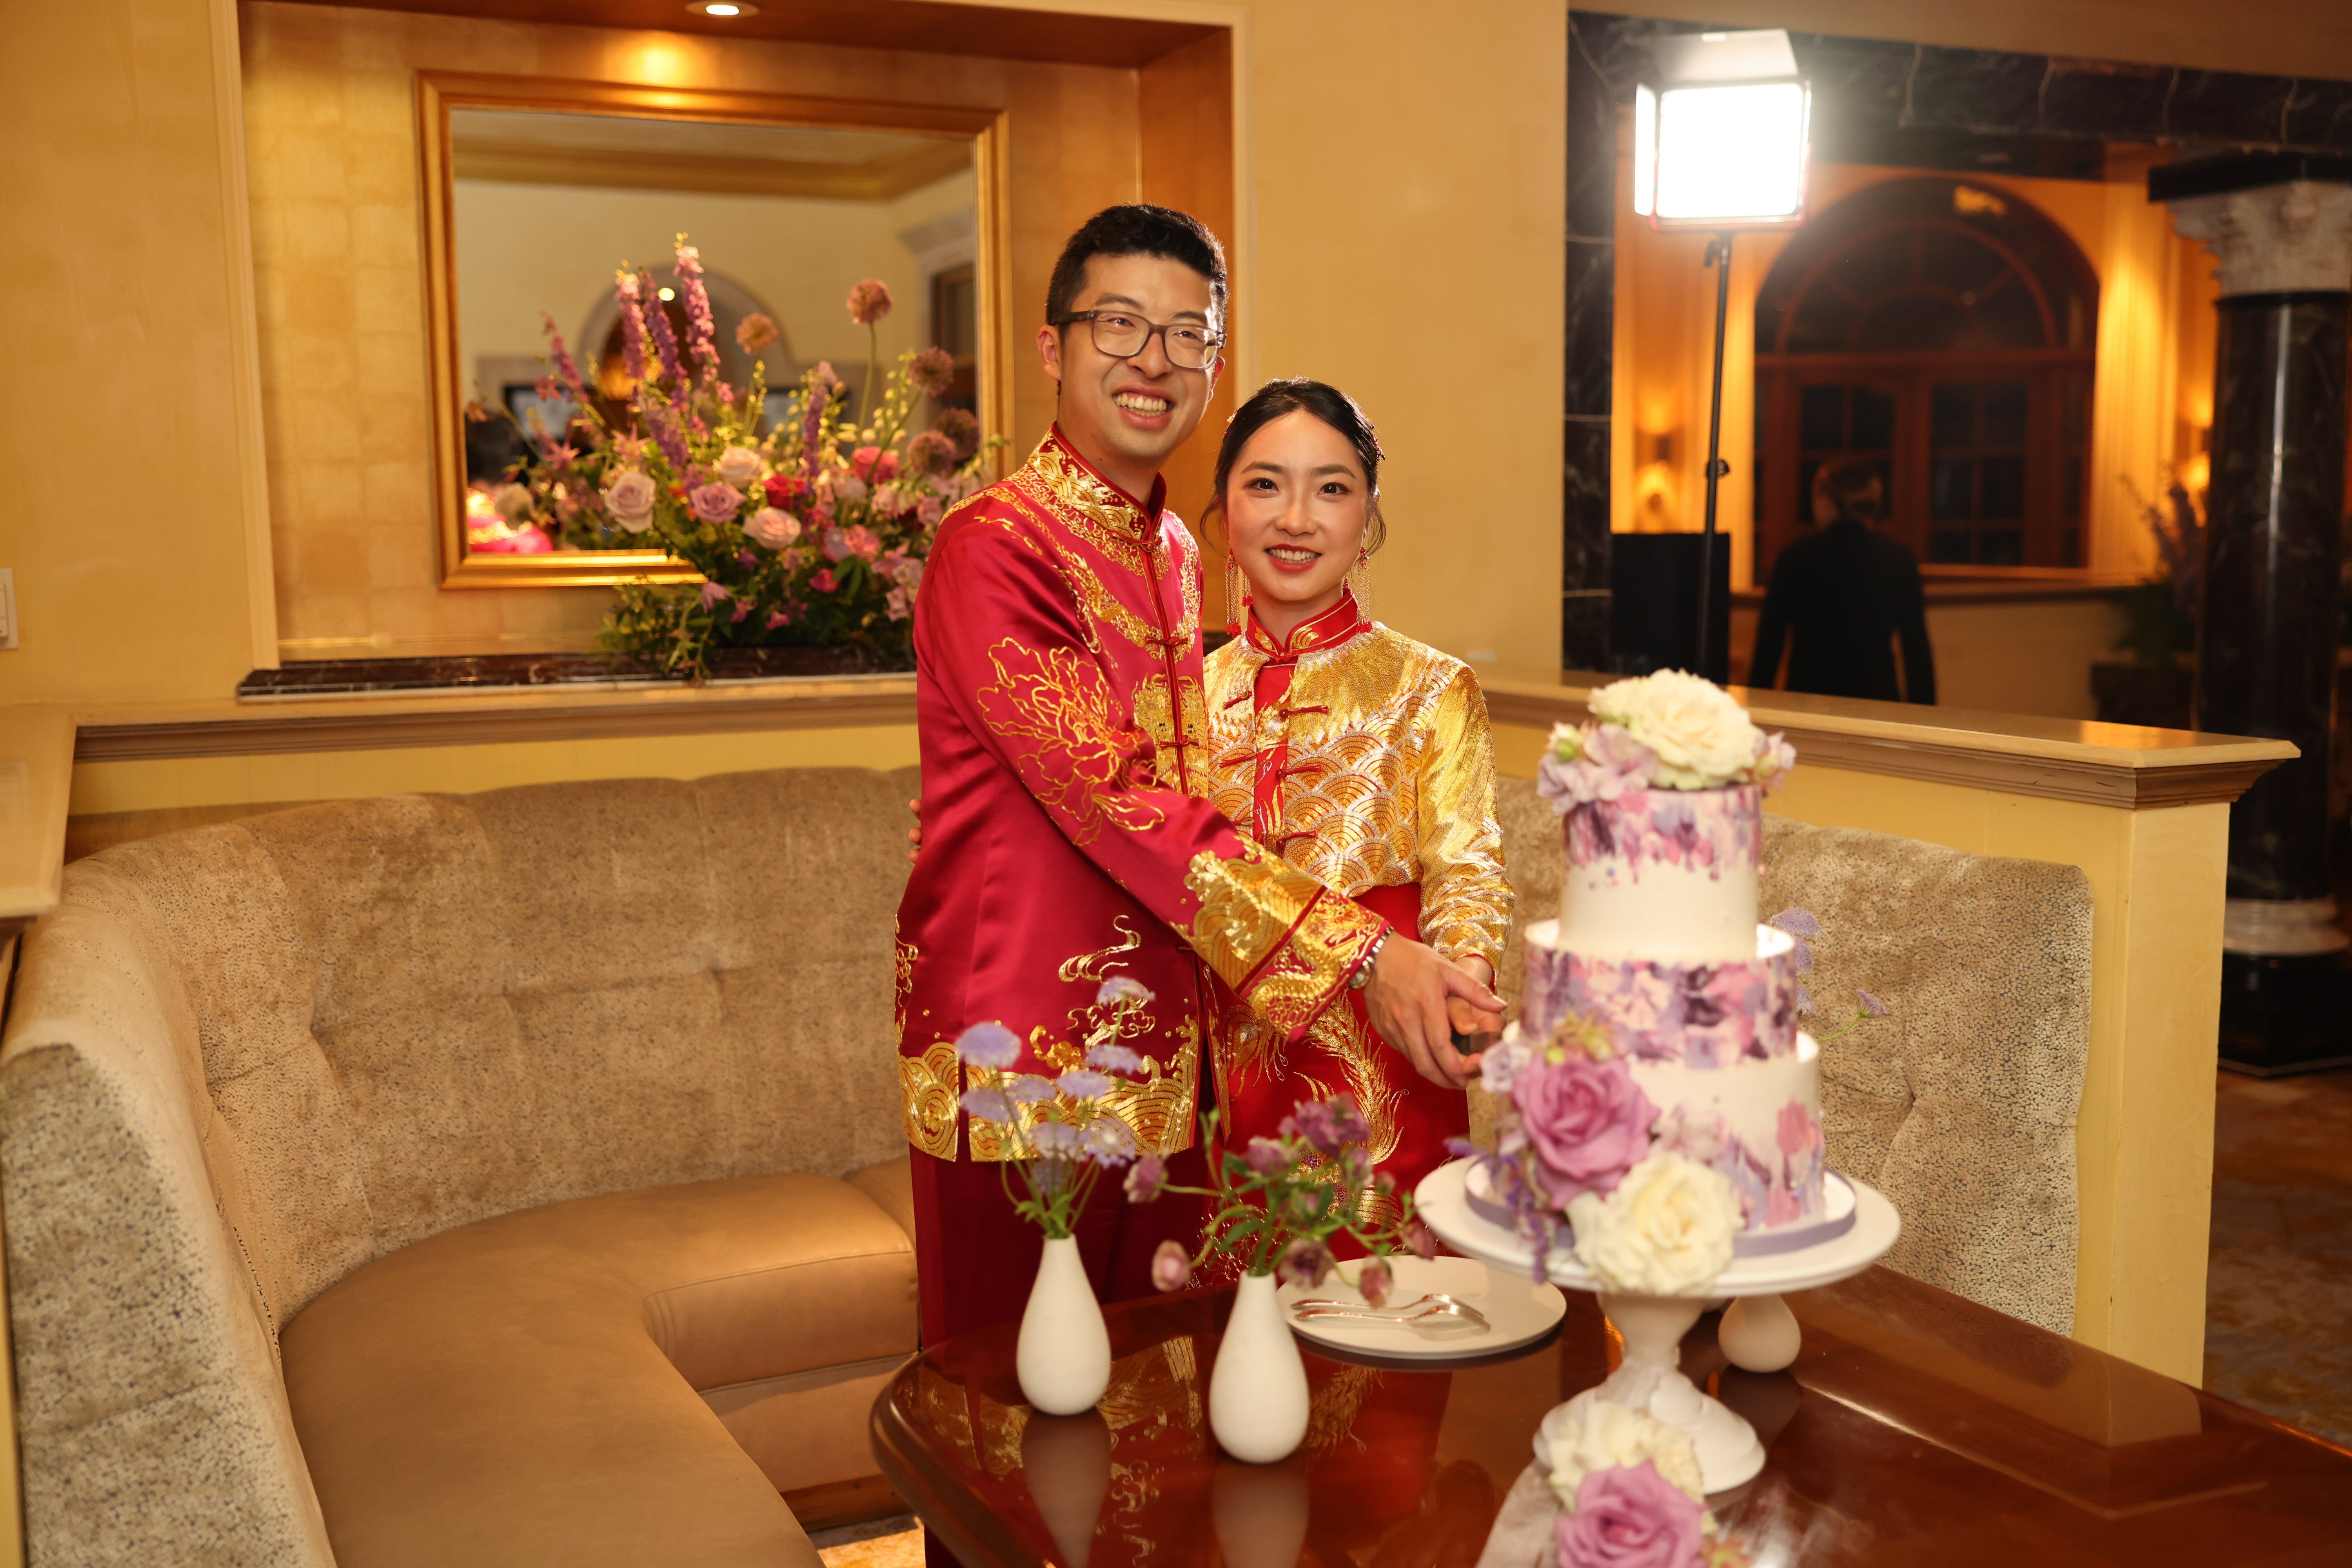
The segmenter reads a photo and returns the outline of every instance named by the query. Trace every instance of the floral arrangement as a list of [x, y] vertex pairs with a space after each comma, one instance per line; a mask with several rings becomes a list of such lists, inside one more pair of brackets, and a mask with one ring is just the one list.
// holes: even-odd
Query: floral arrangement
[[[1153, 1282], [1161, 1290], [1181, 1289], [1213, 1254], [1234, 1260], [1252, 1277], [1278, 1273], [1284, 1284], [1320, 1285], [1335, 1265], [1329, 1240], [1344, 1231], [1370, 1254], [1354, 1284], [1370, 1306], [1383, 1306], [1394, 1286], [1388, 1258], [1401, 1247], [1424, 1260], [1436, 1256], [1437, 1241], [1388, 1173], [1372, 1173], [1367, 1145], [1371, 1131], [1353, 1097], [1342, 1093], [1326, 1101], [1303, 1101], [1278, 1126], [1276, 1138], [1253, 1137], [1242, 1152], [1223, 1151], [1214, 1167], [1215, 1186], [1196, 1189], [1168, 1184], [1164, 1161], [1153, 1155], [1138, 1162], [1126, 1181], [1129, 1201], [1149, 1202], [1166, 1192], [1191, 1194], [1218, 1200], [1197, 1256], [1172, 1240], [1162, 1243], [1154, 1259]], [[1368, 1186], [1396, 1213], [1386, 1224], [1364, 1224], [1359, 1196]], [[1217, 1149], [1218, 1111], [1202, 1116], [1203, 1145]]]
[[1665, 670], [1612, 683], [1592, 692], [1588, 704], [1592, 719], [1582, 726], [1557, 725], [1538, 773], [1538, 791], [1562, 813], [1592, 802], [1613, 801], [1654, 788], [1689, 791], [1747, 784], [1772, 788], [1795, 763], [1795, 750], [1780, 736], [1763, 732], [1720, 687], [1683, 671]]
[[[1000, 1022], [975, 1024], [957, 1037], [956, 1055], [970, 1067], [986, 1069], [993, 1080], [965, 1091], [961, 1105], [971, 1117], [1001, 1125], [1014, 1156], [999, 1166], [1015, 1212], [1054, 1239], [1067, 1238], [1103, 1173], [1135, 1161], [1139, 1152], [1131, 1128], [1107, 1108], [1123, 1076], [1143, 1071], [1143, 1058], [1118, 1041], [1153, 994], [1133, 979], [1116, 976], [1104, 982], [1096, 995], [1095, 1026], [1084, 1041], [1084, 1065], [1052, 1077], [1007, 1072], [1022, 1055], [1020, 1038]], [[1155, 1152], [1138, 1163], [1137, 1171], [1164, 1172], [1164, 1160]], [[1016, 1166], [1024, 1194], [1011, 1190]]]
[[1699, 1463], [1691, 1438], [1683, 1429], [1616, 1402], [1588, 1398], [1569, 1403], [1538, 1440], [1548, 1483], [1559, 1507], [1553, 1532], [1558, 1568], [1738, 1568], [1749, 1561], [1705, 1507]]
[[[620, 418], [600, 412], [562, 334], [549, 318], [550, 369], [538, 389], [542, 399], [567, 396], [577, 411], [561, 434], [531, 423], [531, 452], [490, 506], [509, 533], [538, 532], [560, 550], [660, 548], [702, 574], [698, 584], [625, 584], [600, 637], [606, 648], [668, 673], [703, 679], [719, 647], [856, 644], [899, 658], [911, 647], [911, 609], [943, 510], [988, 481], [984, 470], [1001, 439], [984, 444], [970, 412], [949, 407], [924, 431], [910, 427], [919, 403], [950, 387], [953, 358], [938, 347], [908, 352], [881, 378], [876, 327], [893, 305], [887, 287], [874, 279], [857, 284], [846, 301], [851, 319], [869, 331], [866, 402], [853, 416], [845, 386], [828, 363], [814, 365], [789, 398], [785, 417], [766, 429], [764, 371], [740, 388], [721, 378], [714, 320], [698, 250], [678, 235], [674, 254], [686, 331], [675, 331], [646, 271], [625, 265], [615, 275], [628, 394]], [[754, 355], [778, 339], [774, 321], [753, 313], [735, 330], [740, 346]]]
[[1481, 1057], [1481, 1087], [1507, 1100], [1494, 1153], [1483, 1156], [1463, 1141], [1454, 1150], [1483, 1160], [1524, 1232], [1537, 1238], [1539, 1258], [1550, 1253], [1564, 1218], [1579, 1261], [1614, 1291], [1677, 1296], [1700, 1291], [1728, 1266], [1747, 1214], [1732, 1182], [1707, 1163], [1715, 1154], [1705, 1130], [1666, 1121], [1633, 1077], [1631, 1062], [1606, 1031], [1584, 1016], [1570, 1016], [1540, 1045], [1509, 1035]]

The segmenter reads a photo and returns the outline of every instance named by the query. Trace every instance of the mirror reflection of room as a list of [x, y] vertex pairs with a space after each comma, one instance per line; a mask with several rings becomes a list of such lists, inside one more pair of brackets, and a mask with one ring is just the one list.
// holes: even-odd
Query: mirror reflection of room
[[[634, 382], [626, 371], [614, 268], [640, 268], [681, 342], [688, 325], [671, 252], [681, 233], [702, 253], [723, 380], [735, 386], [764, 382], [766, 421], [779, 418], [788, 392], [813, 365], [828, 362], [846, 386], [848, 408], [863, 406], [872, 355], [887, 369], [903, 351], [940, 344], [955, 355], [956, 379], [923, 413], [976, 405], [975, 180], [970, 139], [866, 129], [728, 123], [499, 108], [453, 108], [450, 127], [457, 369], [467, 408], [467, 552], [475, 554], [537, 554], [578, 548], [632, 549], [629, 538], [551, 537], [539, 522], [500, 516], [495, 495], [529, 450], [534, 427], [559, 440], [577, 411], [568, 395], [546, 384], [551, 325], [572, 348], [602, 418], [625, 428]], [[851, 287], [878, 278], [902, 305], [876, 324], [875, 340], [842, 309]], [[773, 322], [775, 338], [752, 350], [740, 329], [755, 315]]]

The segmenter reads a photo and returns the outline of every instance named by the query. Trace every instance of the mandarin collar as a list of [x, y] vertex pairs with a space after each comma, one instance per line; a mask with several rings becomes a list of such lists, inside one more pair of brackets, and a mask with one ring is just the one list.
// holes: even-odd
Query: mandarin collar
[[1250, 647], [1258, 653], [1274, 659], [1294, 658], [1299, 655], [1337, 646], [1370, 627], [1351, 593], [1343, 587], [1341, 599], [1329, 609], [1294, 627], [1286, 639], [1276, 639], [1259, 621], [1254, 605], [1250, 613], [1245, 633]]
[[1148, 532], [1156, 526], [1164, 508], [1167, 488], [1164, 475], [1155, 474], [1149, 500], [1140, 502], [1100, 474], [1078, 451], [1055, 422], [1050, 426], [1046, 440], [1088, 479], [1104, 492], [1105, 510], [1114, 514], [1123, 510], [1133, 514], [1139, 531]]

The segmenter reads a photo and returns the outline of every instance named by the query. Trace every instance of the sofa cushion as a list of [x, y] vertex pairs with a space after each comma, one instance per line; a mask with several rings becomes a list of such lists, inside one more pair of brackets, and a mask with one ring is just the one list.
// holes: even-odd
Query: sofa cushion
[[[896, 1220], [854, 1186], [826, 1176], [789, 1174], [737, 1178], [579, 1199], [470, 1224], [410, 1246], [363, 1267], [312, 1301], [282, 1332], [283, 1366], [294, 1418], [341, 1568], [451, 1561], [473, 1564], [814, 1563], [814, 1553], [772, 1483], [699, 1392], [815, 1376], [909, 1354], [916, 1342], [912, 1245]], [[831, 1457], [852, 1476], [871, 1470], [860, 1453]]]

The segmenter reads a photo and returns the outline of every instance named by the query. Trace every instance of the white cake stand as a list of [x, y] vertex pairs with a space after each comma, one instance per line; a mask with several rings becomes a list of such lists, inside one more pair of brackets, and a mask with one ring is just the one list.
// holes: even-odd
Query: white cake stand
[[[1826, 1285], [1859, 1273], [1885, 1254], [1900, 1234], [1900, 1219], [1887, 1199], [1862, 1183], [1849, 1182], [1856, 1200], [1855, 1223], [1841, 1235], [1813, 1246], [1774, 1255], [1738, 1258], [1701, 1294], [1673, 1298], [1612, 1293], [1563, 1247], [1553, 1249], [1545, 1270], [1553, 1284], [1595, 1293], [1624, 1342], [1621, 1364], [1606, 1382], [1569, 1402], [1566, 1412], [1602, 1399], [1642, 1410], [1686, 1431], [1694, 1440], [1706, 1491], [1718, 1492], [1750, 1479], [1762, 1467], [1765, 1452], [1748, 1423], [1692, 1384], [1679, 1370], [1679, 1342], [1712, 1300], [1776, 1298], [1770, 1305], [1785, 1315], [1779, 1293]], [[1536, 1270], [1530, 1245], [1514, 1230], [1472, 1210], [1465, 1188], [1471, 1163], [1462, 1159], [1431, 1172], [1415, 1191], [1418, 1211], [1438, 1236], [1459, 1253], [1499, 1268], [1532, 1276]]]

